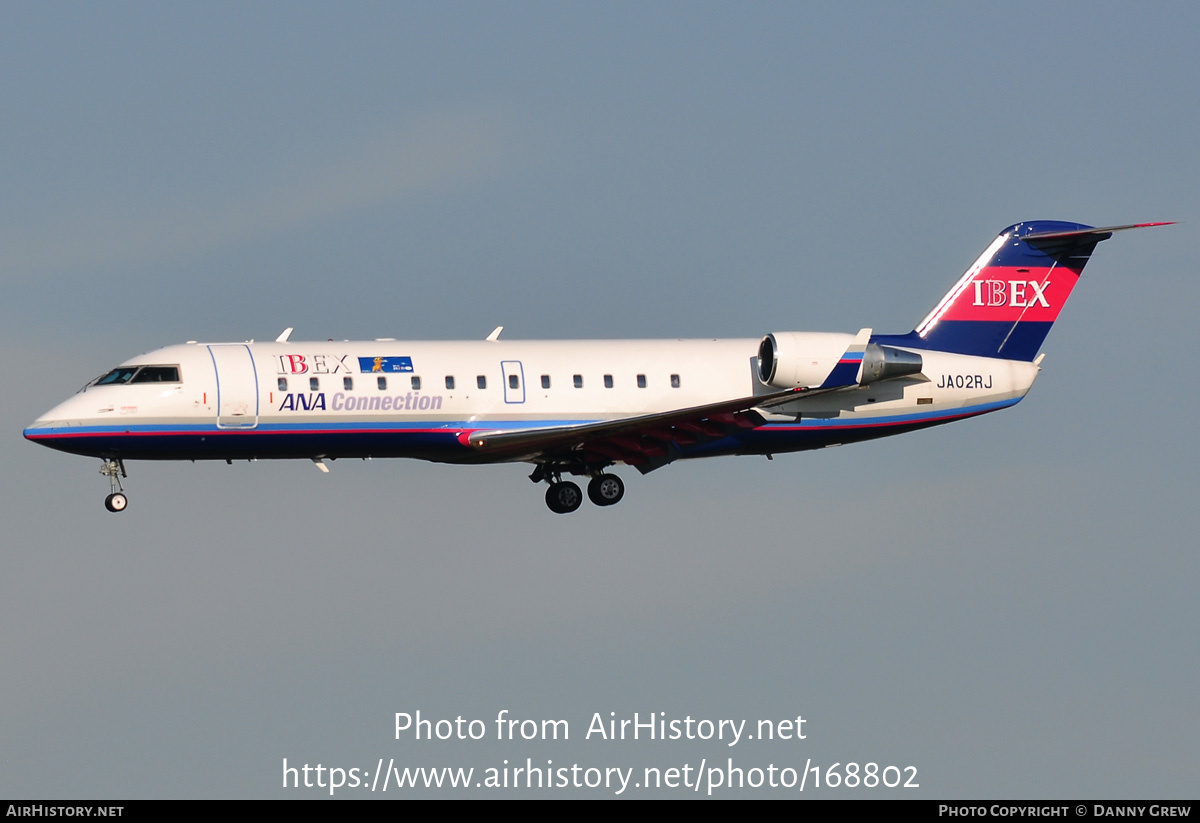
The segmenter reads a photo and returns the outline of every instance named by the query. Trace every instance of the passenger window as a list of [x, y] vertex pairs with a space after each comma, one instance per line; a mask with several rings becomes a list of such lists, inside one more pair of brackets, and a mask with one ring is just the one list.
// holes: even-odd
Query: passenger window
[[420, 390], [421, 386], [421, 378], [418, 376], [411, 376], [411, 388], [414, 390]]
[[613, 378], [611, 374], [606, 374], [603, 379], [605, 388], [613, 388]]
[[319, 391], [319, 378], [315, 377], [311, 377], [309, 380], [310, 390], [311, 391], [315, 392]]
[[583, 377], [579, 374], [575, 374], [573, 377], [574, 388], [583, 388]]
[[549, 375], [541, 375], [541, 385], [543, 389], [549, 389], [551, 385], [551, 381]]
[[480, 389], [486, 389], [486, 376], [480, 374], [477, 378], [477, 387]]
[[445, 378], [445, 385], [446, 389], [451, 390], [455, 389], [455, 380], [453, 376], [447, 375]]
[[679, 388], [681, 384], [679, 374], [672, 374], [670, 377], [670, 384], [672, 388]]
[[349, 376], [345, 376], [343, 379], [343, 383], [344, 389], [348, 391], [353, 389], [353, 378]]
[[647, 385], [646, 380], [646, 376], [643, 374], [639, 374], [637, 377], [637, 384], [638, 388], [646, 388]]
[[379, 390], [387, 390], [387, 378], [383, 376], [379, 376], [377, 379], [377, 385]]
[[516, 389], [520, 388], [519, 381], [519, 375], [513, 374], [509, 376], [509, 387], [512, 389]]
[[277, 385], [278, 391], [287, 393], [288, 389], [288, 380], [284, 377], [280, 377], [277, 381]]

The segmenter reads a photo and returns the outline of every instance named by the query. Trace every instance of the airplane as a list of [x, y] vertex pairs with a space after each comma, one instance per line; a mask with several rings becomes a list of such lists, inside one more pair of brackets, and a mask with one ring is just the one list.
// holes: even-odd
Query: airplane
[[290, 327], [272, 342], [206, 343], [191, 341], [141, 354], [105, 373], [24, 429], [25, 439], [65, 452], [99, 458], [111, 488], [104, 505], [111, 513], [126, 510], [126, 460], [211, 460], [308, 459], [328, 473], [327, 460], [402, 457], [457, 464], [533, 463], [532, 482], [547, 482], [546, 505], [557, 514], [578, 510], [584, 494], [566, 475], [588, 478], [587, 496], [596, 506], [609, 507], [624, 497], [624, 481], [608, 469], [622, 463], [644, 474], [680, 459], [794, 452], [874, 439], [977, 416], [1013, 406], [1027, 394], [1040, 370], [1042, 344], [1097, 244], [1118, 231], [1170, 224], [1144, 223], [1095, 228], [1069, 221], [1027, 221], [1004, 229], [915, 328], [906, 334], [774, 332], [759, 339], [500, 341], [501, 326], [483, 341], [292, 342]]

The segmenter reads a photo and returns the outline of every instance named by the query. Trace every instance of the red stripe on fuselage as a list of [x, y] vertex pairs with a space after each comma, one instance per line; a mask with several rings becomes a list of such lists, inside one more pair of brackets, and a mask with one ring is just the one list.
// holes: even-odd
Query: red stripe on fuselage
[[342, 434], [348, 435], [371, 434], [457, 434], [458, 429], [435, 428], [393, 428], [313, 429], [279, 430], [251, 429], [223, 429], [199, 431], [192, 430], [136, 431], [130, 430], [95, 432], [71, 432], [25, 435], [26, 439], [33, 441], [65, 439], [96, 439], [118, 437], [194, 437], [198, 438], [223, 437], [302, 435], [319, 435]]

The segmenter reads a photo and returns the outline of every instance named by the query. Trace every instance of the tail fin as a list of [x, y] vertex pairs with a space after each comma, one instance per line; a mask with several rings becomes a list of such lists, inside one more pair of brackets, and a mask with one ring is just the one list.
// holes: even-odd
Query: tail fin
[[911, 347], [1014, 360], [1033, 361], [1097, 244], [1120, 230], [1167, 224], [1151, 223], [1095, 228], [1075, 223], [1056, 221], [1028, 221], [1005, 228], [921, 323], [909, 334], [880, 341]]

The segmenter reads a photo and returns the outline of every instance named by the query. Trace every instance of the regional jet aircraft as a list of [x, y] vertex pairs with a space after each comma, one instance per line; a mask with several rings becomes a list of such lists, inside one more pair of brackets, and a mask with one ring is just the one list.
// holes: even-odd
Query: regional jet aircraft
[[405, 457], [459, 464], [522, 462], [534, 465], [530, 480], [547, 483], [546, 504], [557, 514], [578, 510], [584, 494], [566, 475], [588, 478], [587, 495], [597, 506], [612, 506], [624, 496], [624, 482], [608, 469], [621, 463], [646, 473], [683, 458], [794, 452], [893, 435], [1007, 408], [1025, 397], [1039, 370], [1041, 346], [1097, 244], [1117, 231], [1165, 223], [1094, 227], [1058, 221], [1030, 221], [1005, 228], [912, 332], [906, 334], [775, 332], [758, 339], [535, 341], [500, 340], [500, 327], [482, 341], [291, 342], [289, 328], [273, 342], [201, 343], [168, 346], [127, 360], [49, 411], [23, 431], [27, 439], [62, 451], [99, 458], [111, 488], [104, 505], [116, 513], [128, 506], [122, 482], [128, 460], [307, 459], [328, 472], [326, 461], [347, 458]]

